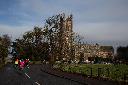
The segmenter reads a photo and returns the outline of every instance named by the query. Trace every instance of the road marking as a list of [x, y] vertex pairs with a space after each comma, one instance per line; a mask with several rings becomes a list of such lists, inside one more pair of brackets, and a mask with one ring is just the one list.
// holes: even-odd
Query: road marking
[[[30, 77], [26, 72], [25, 74], [29, 79]], [[35, 83], [38, 85], [41, 85], [36, 81]]]
[[41, 85], [37, 82], [34, 82], [38, 85]]
[[29, 79], [30, 77], [26, 72], [25, 74]]

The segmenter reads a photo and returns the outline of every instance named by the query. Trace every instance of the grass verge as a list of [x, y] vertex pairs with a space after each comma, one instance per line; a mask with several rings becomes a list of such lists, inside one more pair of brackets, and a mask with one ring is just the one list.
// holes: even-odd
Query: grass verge
[[115, 65], [111, 64], [88, 64], [74, 65], [68, 65], [62, 64], [60, 65], [54, 65], [54, 68], [59, 68], [61, 70], [66, 72], [77, 73], [83, 74], [88, 76], [97, 77], [108, 78], [112, 80], [122, 81], [126, 80], [124, 81], [128, 81], [128, 65], [122, 64]]

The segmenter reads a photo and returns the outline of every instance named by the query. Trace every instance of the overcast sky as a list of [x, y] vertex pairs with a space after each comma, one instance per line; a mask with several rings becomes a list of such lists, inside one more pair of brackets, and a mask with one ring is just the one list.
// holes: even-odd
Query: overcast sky
[[32, 30], [34, 26], [36, 26], [43, 27], [45, 19], [46, 19], [51, 16], [54, 15], [65, 12], [67, 15], [72, 14], [73, 14], [73, 30], [81, 35], [85, 37], [85, 41], [90, 42], [88, 43], [94, 42], [98, 42], [102, 44], [109, 45], [127, 45], [128, 43], [128, 0], [0, 0], [0, 35], [5, 34], [9, 34], [13, 39], [17, 38], [27, 31]]

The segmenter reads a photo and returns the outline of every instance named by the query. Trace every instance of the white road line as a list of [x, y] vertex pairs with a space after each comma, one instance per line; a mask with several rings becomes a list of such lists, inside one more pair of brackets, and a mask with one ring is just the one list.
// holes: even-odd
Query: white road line
[[37, 82], [34, 82], [38, 85], [41, 85]]
[[[25, 74], [29, 79], [30, 77], [26, 72]], [[34, 82], [38, 85], [41, 85], [37, 82]]]
[[25, 74], [29, 79], [30, 77], [26, 72]]

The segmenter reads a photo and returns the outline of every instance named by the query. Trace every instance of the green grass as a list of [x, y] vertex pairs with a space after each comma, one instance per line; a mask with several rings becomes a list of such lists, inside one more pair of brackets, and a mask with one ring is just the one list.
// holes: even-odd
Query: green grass
[[41, 61], [30, 61], [30, 64], [42, 64]]
[[128, 75], [128, 65], [122, 64], [117, 65], [109, 64], [110, 65], [104, 64], [83, 64], [81, 65], [66, 65], [56, 67], [58, 66], [55, 67], [58, 68], [59, 68], [64, 71], [74, 73], [79, 73], [87, 75], [91, 75], [91, 67], [92, 69], [92, 75], [93, 77], [97, 77], [98, 75], [98, 69], [99, 67], [100, 77], [107, 78], [109, 78], [113, 80], [123, 80], [124, 79], [124, 75]]

